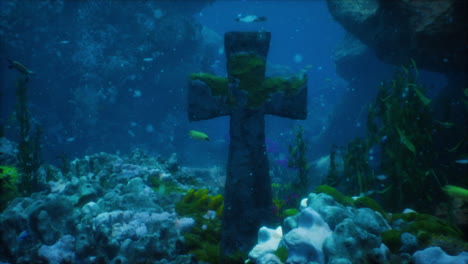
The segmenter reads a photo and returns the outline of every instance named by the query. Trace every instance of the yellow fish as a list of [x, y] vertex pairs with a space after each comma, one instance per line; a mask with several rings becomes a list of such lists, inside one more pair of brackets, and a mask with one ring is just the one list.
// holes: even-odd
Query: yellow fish
[[208, 141], [210, 140], [207, 134], [203, 133], [203, 132], [192, 130], [189, 131], [189, 136], [194, 139]]
[[445, 185], [445, 186], [441, 188], [450, 196], [454, 198], [459, 198], [463, 200], [468, 201], [468, 190], [464, 188], [457, 186], [449, 185]]

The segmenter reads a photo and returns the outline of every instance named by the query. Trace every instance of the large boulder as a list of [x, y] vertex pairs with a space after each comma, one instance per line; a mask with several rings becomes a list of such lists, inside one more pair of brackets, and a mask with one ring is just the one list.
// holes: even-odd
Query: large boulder
[[454, 0], [439, 1], [419, 0], [412, 1], [404, 0], [387, 1], [379, 0], [361, 0], [357, 1], [337, 0], [327, 0], [328, 6], [333, 17], [348, 31], [365, 44], [375, 51], [376, 55], [384, 62], [396, 65], [406, 65], [412, 57], [420, 68], [443, 73], [466, 71], [466, 58], [467, 54], [466, 43], [466, 19], [467, 2]]

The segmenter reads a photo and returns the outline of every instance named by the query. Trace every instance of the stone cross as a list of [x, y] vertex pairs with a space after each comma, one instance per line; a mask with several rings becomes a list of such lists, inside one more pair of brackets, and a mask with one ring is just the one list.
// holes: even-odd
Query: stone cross
[[306, 119], [307, 79], [305, 73], [287, 78], [281, 77], [265, 78], [266, 60], [271, 36], [270, 32], [261, 31], [259, 32], [229, 32], [225, 34], [224, 41], [227, 63], [228, 77], [224, 78], [204, 73], [196, 73], [190, 75], [188, 95], [188, 116], [190, 121], [204, 120], [227, 115], [230, 115], [230, 141], [224, 197], [224, 207], [222, 220], [221, 243], [221, 254], [228, 255], [241, 251], [248, 252], [256, 242], [257, 232], [262, 225], [272, 224], [273, 214], [271, 183], [265, 144], [264, 121], [264, 114], [280, 116], [295, 119]]

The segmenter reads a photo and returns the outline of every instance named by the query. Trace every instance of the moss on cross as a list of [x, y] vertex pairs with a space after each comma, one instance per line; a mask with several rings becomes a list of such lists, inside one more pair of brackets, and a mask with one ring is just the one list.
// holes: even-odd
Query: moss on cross
[[[294, 96], [300, 88], [305, 86], [307, 82], [306, 76], [301, 74], [290, 77], [277, 77], [265, 78], [265, 59], [255, 54], [243, 53], [230, 56], [228, 64], [228, 70], [232, 77], [239, 81], [239, 89], [247, 92], [248, 101], [247, 106], [251, 108], [256, 108], [262, 105], [271, 98], [271, 95], [277, 92], [282, 92], [287, 96]], [[229, 89], [228, 82], [230, 81], [226, 78], [217, 76], [206, 73], [194, 73], [189, 76], [191, 80], [200, 80], [210, 87], [212, 95], [217, 96], [226, 97], [231, 105], [236, 105], [236, 100]]]

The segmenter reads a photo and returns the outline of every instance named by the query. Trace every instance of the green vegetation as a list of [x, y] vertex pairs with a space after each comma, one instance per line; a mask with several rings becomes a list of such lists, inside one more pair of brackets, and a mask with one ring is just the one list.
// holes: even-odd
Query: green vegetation
[[[244, 54], [236, 54], [231, 56], [228, 61], [228, 70], [231, 76], [239, 81], [239, 89], [247, 92], [248, 106], [252, 108], [258, 107], [270, 99], [271, 94], [278, 92], [284, 92], [286, 96], [292, 96], [296, 94], [300, 88], [306, 85], [307, 80], [304, 74], [288, 78], [280, 77], [265, 78], [265, 59], [253, 54], [242, 53]], [[221, 96], [226, 98], [226, 102], [231, 105], [235, 104], [236, 100], [228, 87], [228, 79], [205, 73], [196, 73], [189, 76], [191, 80], [200, 80], [204, 82], [210, 87], [213, 96]]]
[[6, 208], [9, 201], [19, 196], [19, 192], [17, 188], [19, 177], [18, 171], [15, 167], [7, 166], [0, 166], [0, 212]]
[[161, 180], [158, 175], [152, 175], [148, 177], [149, 185], [154, 191], [155, 191], [161, 194], [172, 193], [183, 193], [186, 191], [181, 188], [180, 188], [178, 184], [171, 180]]
[[27, 83], [27, 77], [20, 76], [17, 82], [16, 87], [17, 100], [16, 113], [19, 129], [19, 142], [17, 159], [19, 163], [18, 168], [20, 172], [19, 187], [20, 191], [25, 194], [29, 194], [39, 189], [37, 175], [37, 171], [41, 164], [39, 155], [40, 153], [40, 140], [42, 132], [40, 126], [36, 125], [35, 130], [31, 132], [31, 123], [28, 106], [27, 105], [27, 92], [28, 88]]
[[368, 163], [369, 158], [368, 154], [371, 147], [369, 143], [364, 140], [359, 138], [354, 138], [348, 145], [346, 150], [344, 154], [344, 175], [348, 181], [347, 184], [347, 193], [356, 194], [364, 194], [368, 191], [374, 188], [374, 182], [373, 173]]
[[[3, 118], [1, 119], [0, 120], [0, 138], [4, 137], [5, 131], [5, 127]], [[0, 105], [2, 105], [3, 96], [4, 96], [2, 91], [0, 91]]]
[[335, 145], [333, 145], [331, 149], [330, 156], [330, 163], [327, 177], [326, 178], [323, 183], [323, 184], [331, 186], [336, 186], [339, 184], [338, 171], [336, 160], [336, 156], [338, 149], [339, 148]]
[[283, 263], [285, 263], [287, 259], [288, 255], [288, 251], [286, 247], [282, 246], [278, 247], [277, 249], [274, 253], [280, 260]]
[[205, 73], [194, 73], [189, 76], [191, 80], [199, 80], [207, 84], [211, 90], [213, 96], [223, 96], [227, 95], [228, 91], [228, 80], [225, 78]]
[[436, 174], [436, 170], [433, 166], [436, 154], [434, 149], [432, 136], [435, 124], [429, 105], [431, 101], [424, 94], [424, 87], [416, 82], [418, 73], [414, 63], [409, 67], [404, 67], [396, 71], [392, 81], [381, 83], [375, 103], [369, 109], [367, 126], [368, 130], [368, 139], [370, 144], [380, 144], [382, 154], [380, 168], [382, 174], [387, 175], [392, 183], [383, 195], [385, 207], [396, 211], [408, 207], [424, 211], [430, 211], [439, 201], [432, 198], [441, 193], [440, 175]]
[[401, 246], [401, 239], [400, 239], [402, 232], [398, 230], [392, 229], [390, 230], [384, 231], [381, 235], [382, 241], [390, 250], [393, 254], [397, 253]]
[[298, 213], [297, 207], [299, 202], [300, 196], [296, 192], [295, 185], [291, 184], [293, 183], [286, 184], [272, 183], [272, 193], [274, 209], [274, 214], [276, 218], [276, 221], [280, 224], [284, 218], [294, 215]]
[[264, 102], [268, 99], [269, 93], [262, 84], [264, 79], [266, 66], [265, 63], [265, 59], [261, 58], [254, 54], [239, 54], [231, 56], [228, 60], [228, 71], [231, 75], [233, 77], [239, 80], [239, 89], [248, 92], [248, 104], [254, 107], [260, 106]]
[[432, 215], [413, 212], [409, 213], [390, 214], [383, 210], [377, 202], [368, 197], [361, 197], [355, 200], [342, 194], [332, 187], [325, 185], [320, 185], [313, 191], [316, 193], [325, 193], [333, 197], [339, 203], [346, 206], [352, 206], [358, 208], [366, 207], [380, 213], [389, 222], [393, 222], [397, 220], [403, 220], [407, 224], [400, 224], [401, 229], [393, 229], [385, 231], [381, 234], [382, 242], [390, 249], [392, 253], [397, 253], [401, 246], [401, 234], [406, 232], [415, 236], [418, 240], [419, 250], [431, 246], [439, 246], [447, 252], [453, 252], [455, 255], [468, 249], [468, 243], [463, 241], [463, 233], [460, 229], [446, 221]]
[[321, 186], [317, 186], [314, 190], [314, 193], [324, 193], [333, 197], [334, 200], [341, 204], [345, 206], [351, 206], [355, 203], [354, 202], [352, 198], [344, 195], [333, 187], [326, 185], [319, 185]]
[[[176, 211], [179, 216], [192, 217], [195, 221], [195, 226], [188, 232], [184, 234], [186, 247], [189, 252], [195, 255], [198, 260], [204, 261], [210, 263], [217, 263], [220, 258], [220, 250], [219, 246], [221, 238], [221, 218], [223, 207], [223, 195], [210, 195], [207, 189], [192, 190], [194, 189], [188, 191], [186, 195], [175, 206]], [[209, 215], [209, 211], [215, 212], [215, 215]]]
[[229, 88], [228, 87], [228, 79], [223, 77], [220, 77], [213, 75], [205, 73], [192, 73], [194, 74], [190, 74], [189, 78], [192, 80], [199, 80], [205, 83], [211, 90], [212, 97], [213, 96], [219, 96], [225, 99], [225, 102], [229, 105], [234, 105], [236, 101]]
[[[392, 214], [392, 221], [399, 219], [409, 223], [402, 228], [401, 233], [406, 232], [413, 234], [417, 237], [420, 249], [435, 245], [433, 243], [443, 244], [442, 241], [448, 242], [442, 248], [446, 247], [450, 251], [454, 245], [466, 250], [468, 248], [468, 244], [463, 241], [463, 232], [456, 227], [446, 221], [431, 215], [412, 212], [413, 213], [397, 214]], [[384, 238], [383, 234], [381, 238]]]
[[[408, 207], [424, 212], [430, 212], [443, 199], [438, 197], [444, 197], [442, 187], [447, 183], [446, 172], [450, 170], [450, 166], [443, 166], [435, 160], [448, 155], [437, 150], [436, 144], [433, 140], [434, 131], [442, 125], [435, 120], [430, 108], [431, 100], [424, 94], [425, 88], [417, 82], [418, 71], [414, 62], [408, 67], [402, 67], [395, 72], [394, 78], [390, 81], [381, 83], [375, 102], [369, 106], [367, 121], [367, 137], [363, 139], [354, 139], [343, 149], [344, 173], [347, 183], [339, 187], [343, 189], [345, 194], [364, 194], [371, 190], [381, 197], [383, 207], [391, 211], [399, 211]], [[335, 161], [336, 147], [333, 147], [330, 157], [330, 163], [329, 178], [324, 182], [333, 186], [338, 186], [337, 174]], [[379, 148], [380, 160], [379, 168], [370, 168], [369, 163], [369, 151], [374, 148]], [[375, 179], [376, 174], [385, 175], [388, 184], [381, 190], [376, 190]], [[463, 144], [464, 140], [459, 141], [454, 149], [446, 148], [449, 152], [455, 151]], [[452, 124], [443, 123], [444, 128], [454, 126]], [[374, 170], [379, 170], [377, 174]]]
[[295, 215], [300, 212], [295, 208], [297, 208], [301, 198], [308, 196], [309, 180], [309, 175], [310, 165], [307, 161], [307, 144], [303, 136], [303, 128], [299, 127], [295, 132], [295, 140], [293, 144], [289, 146], [289, 154], [288, 167], [294, 169], [297, 173], [297, 179], [285, 184], [274, 183], [271, 185], [275, 217], [278, 222], [281, 222], [284, 218]]
[[233, 77], [239, 80], [239, 89], [248, 92], [248, 105], [253, 108], [258, 107], [268, 100], [273, 93], [283, 91], [286, 95], [291, 96], [295, 94], [302, 87], [306, 84], [306, 80], [305, 75], [298, 77], [294, 77], [290, 79], [286, 79], [282, 77], [276, 77], [265, 79], [265, 59], [253, 54], [237, 54], [229, 57], [228, 70]]
[[295, 132], [295, 140], [294, 144], [289, 146], [288, 150], [289, 152], [289, 156], [288, 167], [292, 168], [297, 170], [298, 174], [298, 182], [293, 183], [293, 187], [300, 198], [307, 195], [309, 184], [309, 175], [310, 165], [307, 161], [307, 144], [303, 136], [303, 127], [299, 127]]
[[386, 220], [387, 218], [387, 214], [377, 202], [373, 199], [369, 197], [367, 197], [363, 196], [365, 197], [360, 197], [355, 200], [354, 201], [354, 206], [357, 208], [362, 208], [364, 207], [372, 209], [374, 211], [379, 212]]

